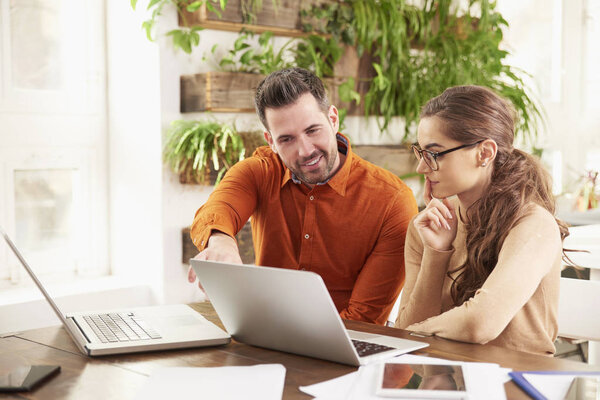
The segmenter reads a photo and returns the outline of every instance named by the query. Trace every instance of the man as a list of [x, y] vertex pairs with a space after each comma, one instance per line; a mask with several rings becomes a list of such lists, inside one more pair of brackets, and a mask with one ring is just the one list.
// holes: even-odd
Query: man
[[[269, 145], [258, 149], [253, 156], [233, 166], [196, 214], [191, 231], [192, 240], [200, 251], [197, 259], [242, 263], [234, 236], [251, 216], [256, 265], [269, 266], [313, 271], [321, 275], [342, 318], [384, 324], [404, 283], [404, 240], [409, 221], [417, 212], [416, 202], [410, 189], [394, 175], [365, 161], [353, 153], [347, 139], [338, 132], [339, 122], [337, 108], [329, 105], [323, 84], [314, 74], [299, 67], [273, 72], [258, 85], [255, 100], [256, 110], [266, 130], [264, 136]], [[194, 283], [196, 276], [190, 267], [189, 280]]]

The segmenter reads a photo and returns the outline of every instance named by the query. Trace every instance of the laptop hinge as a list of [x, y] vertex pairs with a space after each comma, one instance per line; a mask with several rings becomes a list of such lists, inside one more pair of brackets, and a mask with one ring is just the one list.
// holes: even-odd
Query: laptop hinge
[[79, 325], [73, 317], [66, 317], [66, 324], [69, 325], [65, 327], [67, 331], [72, 338], [78, 348], [86, 355], [90, 355], [89, 349], [85, 346], [83, 346], [80, 340], [81, 338], [86, 339], [87, 343], [91, 343], [89, 339], [85, 334]]
[[89, 337], [87, 336], [85, 332], [75, 318], [71, 317], [68, 318], [73, 321], [73, 323], [77, 325], [79, 331], [84, 337], [88, 343], [91, 343], [91, 341]]

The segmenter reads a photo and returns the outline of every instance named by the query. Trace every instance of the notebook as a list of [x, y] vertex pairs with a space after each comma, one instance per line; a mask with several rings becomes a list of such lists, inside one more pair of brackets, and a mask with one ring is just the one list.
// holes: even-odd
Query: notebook
[[191, 264], [207, 295], [229, 334], [236, 340], [251, 345], [357, 366], [427, 347], [428, 343], [349, 330], [345, 327], [321, 277], [315, 272], [204, 261], [192, 259]]
[[63, 313], [41, 283], [14, 243], [0, 226], [0, 233], [40, 290], [82, 353], [93, 356], [195, 347], [218, 345], [228, 343], [231, 339], [228, 334], [186, 305], [171, 305], [104, 310], [91, 312]]

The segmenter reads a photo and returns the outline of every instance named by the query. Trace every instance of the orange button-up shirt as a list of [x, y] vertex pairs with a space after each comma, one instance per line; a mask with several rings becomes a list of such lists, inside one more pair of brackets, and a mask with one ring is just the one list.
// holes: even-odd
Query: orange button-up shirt
[[200, 251], [204, 249], [213, 229], [234, 237], [250, 217], [257, 265], [314, 271], [321, 276], [342, 318], [384, 324], [404, 283], [404, 243], [409, 221], [417, 212], [417, 205], [411, 190], [395, 175], [360, 158], [338, 137], [338, 148], [346, 153], [346, 160], [338, 171], [327, 183], [316, 185], [311, 189], [300, 183], [295, 183], [290, 172], [277, 155], [267, 146], [257, 149], [253, 156], [235, 164], [216, 187], [205, 204], [197, 211], [191, 230], [192, 240]]

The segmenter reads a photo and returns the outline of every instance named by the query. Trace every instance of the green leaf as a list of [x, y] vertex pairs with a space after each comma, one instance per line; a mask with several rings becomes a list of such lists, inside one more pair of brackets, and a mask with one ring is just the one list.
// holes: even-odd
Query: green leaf
[[152, 37], [153, 21], [151, 20], [147, 20], [142, 23], [142, 29], [144, 29], [146, 33], [147, 39], [152, 42], [155, 40]]
[[361, 98], [359, 93], [354, 90], [355, 82], [353, 78], [348, 78], [346, 81], [339, 85], [338, 89], [338, 93], [341, 100], [347, 102], [354, 101], [357, 105], [360, 104]]
[[249, 49], [241, 55], [239, 60], [241, 64], [250, 66], [251, 65], [250, 61], [254, 53], [255, 52], [251, 49]]
[[269, 31], [266, 31], [260, 35], [258, 41], [261, 47], [262, 46], [266, 46], [271, 38], [273, 37], [273, 32]]
[[222, 168], [219, 172], [215, 181], [215, 186], [219, 184], [223, 176], [226, 172], [227, 170], [226, 168]]
[[191, 45], [193, 46], [197, 46], [198, 45], [200, 41], [200, 37], [198, 33], [196, 32], [190, 32]]
[[132, 9], [134, 10], [136, 9], [137, 1], [138, 0], [130, 0], [130, 4]]
[[187, 11], [192, 13], [196, 11], [202, 6], [203, 2], [204, 1], [195, 1], [191, 3], [186, 7], [186, 9]]
[[243, 34], [245, 35], [241, 35], [235, 40], [233, 48], [234, 51], [238, 51], [244, 48], [246, 48], [242, 46], [246, 45], [246, 47], [250, 47], [245, 42], [246, 38], [247, 40], [247, 35]]
[[222, 14], [220, 10], [216, 9], [209, 1], [206, 5], [208, 11], [212, 12], [217, 15], [217, 16], [220, 20], [222, 18]]
[[224, 58], [220, 60], [219, 65], [221, 68], [225, 67], [229, 65], [235, 65], [234, 61], [230, 59], [226, 58]]

